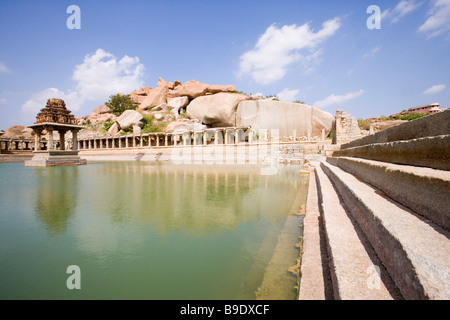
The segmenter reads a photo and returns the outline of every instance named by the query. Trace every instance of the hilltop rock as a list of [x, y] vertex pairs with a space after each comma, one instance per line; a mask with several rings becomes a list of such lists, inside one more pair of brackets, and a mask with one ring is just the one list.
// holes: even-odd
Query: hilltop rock
[[112, 114], [110, 109], [107, 105], [103, 105], [94, 109], [90, 115], [83, 117], [82, 123], [85, 120], [90, 120], [91, 123], [104, 122], [111, 121], [115, 121], [117, 117], [113, 114]]
[[187, 117], [198, 119], [204, 124], [214, 127], [218, 127], [235, 126], [235, 115], [237, 106], [240, 102], [249, 99], [245, 94], [227, 93], [222, 92], [216, 94], [198, 97], [191, 102], [187, 107]]
[[156, 107], [157, 106], [167, 102], [166, 95], [169, 85], [170, 84], [166, 83], [158, 86], [150, 91], [149, 93], [141, 103], [140, 102], [139, 108], [140, 110], [144, 110], [148, 108]]
[[235, 86], [229, 85], [211, 85], [194, 80], [192, 80], [184, 83], [175, 87], [167, 92], [167, 98], [173, 98], [177, 97], [186, 96], [192, 99], [208, 94], [213, 94], [221, 92], [235, 92]]
[[13, 137], [20, 136], [22, 135], [22, 131], [26, 128], [24, 126], [18, 125], [14, 125], [10, 127], [9, 127], [4, 133], [2, 137]]

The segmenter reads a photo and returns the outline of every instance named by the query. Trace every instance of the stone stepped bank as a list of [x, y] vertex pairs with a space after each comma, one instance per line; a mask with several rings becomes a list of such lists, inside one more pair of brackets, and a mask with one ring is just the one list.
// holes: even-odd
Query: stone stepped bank
[[339, 150], [318, 161], [311, 161], [312, 171], [304, 227], [303, 250], [299, 299], [366, 299], [370, 300], [403, 299], [450, 299], [450, 114], [450, 110], [405, 123], [343, 145]]

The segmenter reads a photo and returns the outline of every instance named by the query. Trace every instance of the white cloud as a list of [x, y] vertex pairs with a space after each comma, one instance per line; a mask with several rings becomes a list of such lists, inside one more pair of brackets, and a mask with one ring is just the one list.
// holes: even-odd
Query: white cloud
[[25, 120], [29, 121], [33, 119], [41, 109], [45, 107], [46, 103], [49, 98], [59, 98], [64, 100], [67, 108], [72, 111], [80, 110], [81, 104], [85, 101], [82, 101], [76, 92], [71, 92], [67, 94], [55, 88], [48, 88], [46, 89], [34, 94], [23, 104], [21, 109], [25, 116]]
[[59, 98], [64, 100], [68, 109], [72, 111], [76, 111], [80, 109], [86, 101], [99, 101], [104, 102], [108, 100], [109, 96], [120, 92], [128, 93], [143, 86], [143, 72], [144, 66], [140, 63], [138, 57], [133, 58], [126, 56], [118, 60], [110, 53], [106, 52], [99, 48], [94, 54], [86, 56], [82, 64], [76, 66], [73, 73], [72, 79], [77, 82], [74, 89], [64, 92], [56, 88], [48, 88], [34, 94], [23, 104], [21, 109], [25, 115], [32, 115], [33, 118], [41, 108], [45, 107], [47, 99], [52, 98]]
[[381, 49], [382, 47], [381, 45], [376, 47], [375, 47], [368, 52], [363, 55], [362, 57], [363, 59], [375, 56]]
[[291, 90], [288, 88], [286, 88], [277, 94], [277, 96], [278, 98], [283, 101], [295, 101], [298, 99], [299, 89], [295, 89]]
[[0, 73], [12, 73], [12, 72], [1, 60], [0, 63]]
[[109, 96], [120, 92], [128, 93], [143, 86], [143, 74], [144, 66], [139, 61], [138, 57], [133, 58], [126, 55], [118, 61], [112, 54], [98, 48], [95, 54], [86, 56], [82, 64], [76, 66], [72, 77], [77, 83], [76, 90], [83, 99], [90, 100], [106, 100]]
[[0, 104], [3, 104], [7, 102], [7, 99], [5, 98], [0, 98]]
[[428, 14], [428, 17], [424, 24], [419, 27], [418, 30], [420, 32], [425, 32], [430, 33], [428, 37], [434, 37], [446, 32], [450, 32], [450, 0], [437, 0], [434, 1], [431, 9]]
[[364, 93], [364, 90], [361, 89], [360, 91], [348, 93], [344, 95], [338, 95], [332, 94], [323, 100], [317, 101], [313, 104], [314, 107], [321, 108], [326, 107], [331, 105], [335, 105], [342, 104], [347, 101], [351, 100], [360, 96]]
[[272, 83], [284, 77], [287, 71], [288, 66], [296, 62], [302, 61], [306, 70], [308, 65], [316, 59], [321, 52], [319, 49], [313, 53], [305, 56], [298, 52], [303, 49], [313, 50], [322, 42], [334, 34], [340, 28], [340, 21], [338, 17], [323, 23], [321, 31], [315, 32], [310, 28], [308, 22], [298, 27], [296, 24], [288, 25], [278, 28], [274, 24], [267, 28], [264, 34], [260, 36], [254, 48], [244, 53], [240, 58], [240, 65], [238, 73], [238, 77], [251, 76], [257, 83], [267, 84]]
[[446, 85], [444, 84], [440, 84], [438, 85], [434, 85], [423, 92], [423, 94], [434, 94], [442, 91], [446, 89]]
[[392, 22], [397, 22], [404, 16], [418, 8], [422, 3], [419, 3], [415, 0], [401, 0], [396, 6], [394, 9], [388, 9], [383, 12], [381, 16], [382, 20], [384, 18], [390, 18]]

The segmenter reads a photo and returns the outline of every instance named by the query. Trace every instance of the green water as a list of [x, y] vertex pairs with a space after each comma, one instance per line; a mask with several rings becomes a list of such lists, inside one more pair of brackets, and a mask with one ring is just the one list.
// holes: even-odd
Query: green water
[[[187, 166], [156, 163], [122, 162], [92, 162], [85, 166], [43, 168], [26, 167], [21, 163], [0, 163], [0, 299], [256, 299], [255, 293], [267, 275], [266, 269], [274, 255], [274, 250], [290, 214], [298, 212], [306, 200], [307, 179], [299, 174], [299, 166], [280, 167], [274, 175], [263, 175], [257, 165]], [[286, 287], [280, 299], [296, 299], [296, 276], [286, 270], [278, 270], [284, 279], [278, 283]], [[81, 290], [69, 290], [66, 285], [68, 265], [78, 265], [81, 271]], [[299, 252], [295, 245], [298, 240], [297, 234], [292, 239], [292, 250], [284, 257], [286, 265], [295, 265]]]

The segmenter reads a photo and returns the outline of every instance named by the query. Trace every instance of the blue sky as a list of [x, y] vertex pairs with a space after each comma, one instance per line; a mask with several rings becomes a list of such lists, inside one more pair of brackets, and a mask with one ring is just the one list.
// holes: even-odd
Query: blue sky
[[[167, 81], [177, 80], [184, 82], [192, 79], [211, 84], [234, 84], [238, 90], [248, 93], [276, 94], [284, 100], [299, 100], [332, 113], [339, 107], [359, 118], [392, 114], [414, 106], [437, 102], [443, 107], [450, 107], [450, 0], [342, 1], [244, 1], [205, 1], [80, 1], [39, 1], [1, 0], [0, 6], [0, 130], [15, 124], [33, 124], [36, 114], [49, 97], [62, 97], [76, 116], [86, 115], [117, 92], [128, 93], [143, 86], [155, 87], [160, 76]], [[66, 12], [70, 4], [80, 7], [81, 29], [68, 29], [66, 23], [71, 14]], [[371, 14], [365, 13], [371, 4], [380, 7], [381, 29], [368, 29], [367, 22]]]

